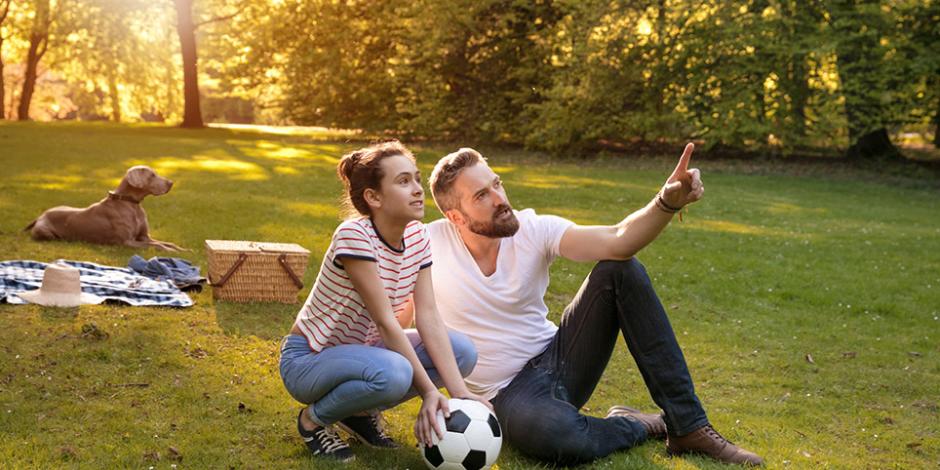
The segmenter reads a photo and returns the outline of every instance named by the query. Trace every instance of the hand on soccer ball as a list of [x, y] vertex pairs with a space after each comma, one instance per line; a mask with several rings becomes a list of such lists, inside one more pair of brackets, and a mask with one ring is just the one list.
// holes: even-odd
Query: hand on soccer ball
[[444, 437], [444, 430], [438, 425], [437, 414], [440, 411], [445, 418], [450, 416], [447, 398], [437, 390], [425, 394], [422, 398], [422, 404], [415, 425], [414, 431], [418, 442], [428, 446], [433, 445], [435, 436], [438, 441]]
[[439, 425], [445, 430], [443, 438], [436, 439], [432, 446], [421, 444], [421, 451], [424, 462], [432, 470], [475, 470], [488, 469], [497, 460], [502, 442], [502, 432], [496, 416], [480, 401], [474, 400], [452, 398], [449, 403], [450, 416], [445, 420], [442, 414], [438, 414]]

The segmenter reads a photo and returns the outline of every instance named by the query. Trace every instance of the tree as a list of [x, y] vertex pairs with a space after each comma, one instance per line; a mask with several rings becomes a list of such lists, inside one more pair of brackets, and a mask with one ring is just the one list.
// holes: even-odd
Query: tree
[[531, 118], [526, 108], [542, 100], [538, 92], [551, 84], [550, 44], [546, 40], [562, 16], [565, 9], [553, 1], [499, 0], [418, 1], [412, 13], [412, 24], [403, 25], [407, 35], [401, 55], [395, 60], [402, 65], [394, 70], [397, 84], [396, 97], [408, 97], [399, 101], [397, 109], [401, 124], [416, 133], [495, 142], [522, 143]]
[[595, 0], [567, 4], [547, 38], [549, 45], [545, 60], [550, 66], [546, 74], [551, 80], [536, 90], [540, 96], [526, 107], [531, 119], [526, 126], [526, 143], [531, 147], [542, 148], [557, 152], [578, 153], [600, 141], [622, 142], [636, 138], [642, 140], [656, 140], [664, 129], [671, 128], [675, 116], [667, 110], [665, 81], [670, 77], [665, 59], [671, 51], [672, 31], [667, 25], [667, 12], [663, 2], [613, 2]]
[[[940, 20], [938, 0], [636, 0], [415, 0], [407, 3], [378, 0], [173, 0], [0, 0], [0, 53], [27, 59], [6, 65], [5, 83], [0, 80], [0, 100], [8, 100], [7, 117], [19, 103], [20, 118], [34, 118], [73, 117], [84, 119], [182, 118], [183, 127], [202, 127], [210, 106], [205, 97], [228, 99], [226, 106], [251, 100], [245, 115], [271, 122], [355, 128], [408, 136], [510, 143], [567, 153], [638, 144], [645, 146], [691, 137], [711, 146], [777, 154], [832, 152], [848, 147], [851, 155], [897, 154], [888, 136], [940, 127], [940, 54], [936, 49]], [[23, 82], [23, 99], [10, 99], [11, 91]]]
[[890, 73], [884, 65], [886, 51], [882, 41], [885, 19], [882, 15], [880, 2], [876, 0], [840, 0], [831, 2], [832, 27], [836, 37], [836, 50], [838, 57], [838, 69], [845, 101], [845, 113], [848, 123], [849, 147], [846, 154], [851, 158], [904, 158], [890, 140], [887, 127], [890, 121], [890, 112], [883, 97], [889, 90], [887, 83]]
[[34, 91], [37, 77], [38, 65], [48, 48], [50, 30], [53, 20], [53, 12], [49, 0], [35, 0], [35, 16], [29, 36], [29, 46], [26, 59], [26, 66], [21, 94], [18, 109], [17, 119], [21, 121], [29, 120], [29, 108]]
[[900, 29], [909, 32], [910, 39], [907, 57], [914, 68], [914, 76], [920, 79], [911, 82], [919, 82], [918, 86], [908, 92], [911, 96], [924, 96], [924, 115], [931, 116], [930, 123], [933, 127], [934, 133], [933, 143], [936, 148], [940, 148], [940, 55], [937, 51], [937, 41], [940, 36], [940, 0], [916, 2], [914, 7], [906, 14]]
[[[208, 24], [226, 21], [236, 17], [249, 6], [250, 2], [243, 0], [234, 13], [215, 17], [198, 22], [194, 22], [193, 5], [193, 0], [174, 0], [177, 12], [177, 28], [181, 51], [184, 80], [184, 117], [180, 127], [189, 128], [200, 128], [204, 127], [201, 111], [198, 78], [198, 59], [196, 39], [196, 32], [200, 27]], [[220, 8], [229, 7], [228, 2], [223, 0], [215, 7]]]
[[5, 86], [4, 73], [3, 50], [4, 41], [9, 37], [4, 35], [2, 27], [9, 15], [12, 0], [0, 0], [0, 119], [5, 119]]
[[940, 70], [938, 70], [935, 76], [933, 76], [931, 81], [933, 85], [935, 99], [933, 123], [934, 127], [934, 136], [933, 143], [936, 148], [940, 149]]
[[[70, 31], [61, 46], [51, 48], [47, 60], [55, 78], [69, 82], [69, 97], [76, 107], [74, 115], [80, 119], [99, 119], [109, 115], [115, 123], [142, 115], [170, 115], [165, 98], [170, 90], [179, 87], [179, 70], [173, 59], [177, 54], [176, 49], [165, 45], [175, 44], [176, 28], [169, 26], [175, 11], [169, 3], [144, 0], [71, 0], [74, 7], [62, 11], [56, 23]], [[176, 79], [169, 87], [165, 80], [168, 71]]]
[[192, 0], [175, 0], [178, 21], [177, 26], [182, 58], [184, 85], [184, 114], [181, 127], [188, 128], [200, 128], [204, 127], [201, 111], [198, 81], [197, 53], [195, 36], [196, 26], [193, 21], [192, 8]]
[[[275, 18], [287, 18], [275, 28], [273, 49], [288, 59], [283, 68], [286, 89], [283, 105], [285, 116], [297, 123], [372, 130], [400, 129], [404, 127], [398, 119], [398, 100], [404, 98], [396, 93], [396, 81], [415, 79], [416, 68], [401, 76], [395, 72], [404, 72], [396, 62], [401, 59], [402, 36], [407, 15], [397, 3], [380, 0], [353, 2], [306, 1], [294, 0], [283, 5], [283, 14]], [[256, 51], [252, 55], [265, 54], [266, 49]], [[262, 64], [271, 60], [261, 59]]]

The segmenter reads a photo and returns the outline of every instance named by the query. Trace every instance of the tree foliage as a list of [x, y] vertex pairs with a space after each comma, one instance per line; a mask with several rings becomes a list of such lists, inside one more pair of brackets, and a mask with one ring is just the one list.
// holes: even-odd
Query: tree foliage
[[[418, 0], [407, 2], [363, 0], [179, 0], [175, 3], [192, 4], [194, 36], [200, 54], [180, 62], [174, 2], [99, 0], [12, 0], [12, 17], [0, 25], [0, 63], [13, 70], [29, 72], [30, 38], [43, 1], [62, 11], [54, 21], [46, 74], [67, 84], [67, 97], [79, 117], [123, 120], [156, 115], [178, 120], [182, 115], [183, 69], [192, 70], [202, 96], [246, 112], [240, 119], [397, 132], [406, 136], [520, 144], [557, 152], [576, 152], [592, 147], [696, 138], [713, 145], [780, 154], [843, 151], [859, 156], [896, 152], [888, 138], [908, 131], [928, 135], [940, 122], [940, 2], [933, 0]], [[44, 77], [42, 60], [35, 71]]]

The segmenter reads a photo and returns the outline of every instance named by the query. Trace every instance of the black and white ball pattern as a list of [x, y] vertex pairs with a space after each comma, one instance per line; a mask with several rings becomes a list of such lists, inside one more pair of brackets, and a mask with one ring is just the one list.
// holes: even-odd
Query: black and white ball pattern
[[442, 415], [438, 416], [439, 426], [446, 431], [443, 439], [434, 438], [435, 445], [421, 448], [422, 457], [429, 468], [437, 470], [477, 470], [489, 468], [497, 459], [502, 444], [502, 434], [497, 419], [486, 406], [474, 400], [449, 399], [450, 417], [445, 420]]

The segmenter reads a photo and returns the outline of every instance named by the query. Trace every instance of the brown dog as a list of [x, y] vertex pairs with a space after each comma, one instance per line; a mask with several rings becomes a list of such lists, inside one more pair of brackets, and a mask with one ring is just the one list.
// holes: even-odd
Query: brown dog
[[171, 251], [183, 251], [184, 249], [172, 243], [155, 240], [150, 237], [147, 217], [140, 203], [147, 195], [161, 195], [167, 193], [173, 185], [173, 181], [159, 176], [148, 166], [134, 166], [129, 169], [116, 190], [109, 192], [108, 196], [100, 201], [85, 208], [76, 208], [65, 206], [60, 206], [46, 210], [24, 230], [30, 230], [33, 240], [56, 240], [82, 241], [101, 244], [118, 244], [137, 248], [149, 246], [153, 246]]

